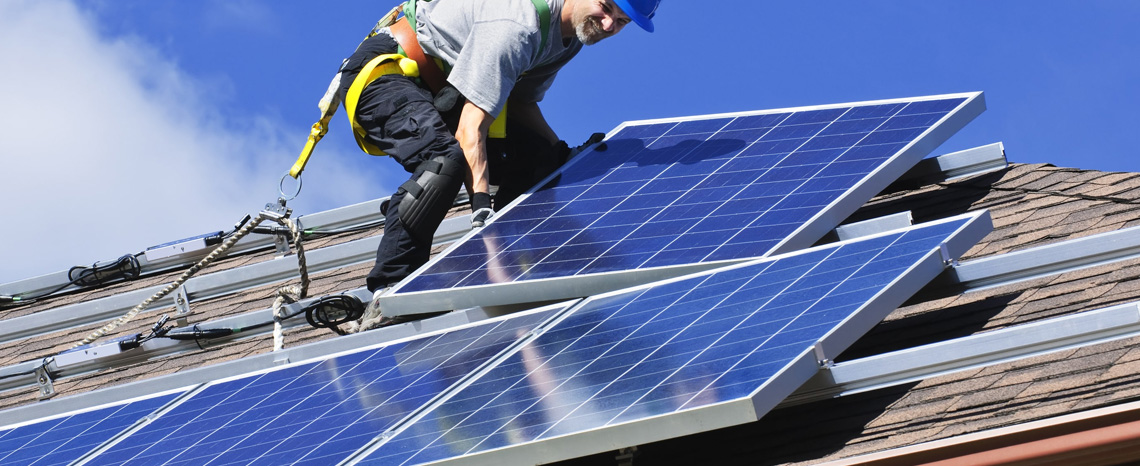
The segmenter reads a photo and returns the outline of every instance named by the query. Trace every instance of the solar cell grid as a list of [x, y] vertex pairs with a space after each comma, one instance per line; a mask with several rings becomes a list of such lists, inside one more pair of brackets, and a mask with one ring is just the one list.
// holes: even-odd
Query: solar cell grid
[[[866, 305], [923, 262], [936, 264], [920, 282], [932, 278], [941, 267], [940, 245], [973, 220], [968, 217], [812, 250], [587, 301], [532, 342], [371, 453], [361, 464], [417, 464], [494, 450], [751, 397], [802, 358], [813, 358], [812, 346], [835, 330], [858, 319], [876, 321], [893, 308], [867, 310]], [[922, 283], [915, 283], [912, 289], [896, 293], [913, 293]], [[789, 393], [771, 393], [777, 401]], [[874, 322], [860, 322], [868, 328]]]
[[[682, 264], [721, 262], [763, 256], [815, 220], [877, 171], [948, 116], [981, 96], [958, 96], [737, 116], [626, 125], [607, 139], [606, 149], [587, 152], [570, 163], [551, 181], [501, 213], [482, 230], [405, 281], [386, 301], [400, 313], [401, 294], [670, 267]], [[908, 153], [910, 165], [925, 155]], [[818, 238], [798, 239], [804, 245]], [[847, 214], [833, 212], [831, 216], [841, 218]], [[884, 187], [892, 180], [878, 180]]]
[[98, 457], [90, 464], [336, 464], [456, 383], [557, 311], [547, 310], [505, 320], [470, 327], [420, 339], [213, 384], [198, 393]]
[[174, 399], [180, 393], [169, 393], [160, 396], [102, 408], [25, 425], [0, 431], [0, 465], [36, 465], [40, 466], [69, 464], [106, 442]]

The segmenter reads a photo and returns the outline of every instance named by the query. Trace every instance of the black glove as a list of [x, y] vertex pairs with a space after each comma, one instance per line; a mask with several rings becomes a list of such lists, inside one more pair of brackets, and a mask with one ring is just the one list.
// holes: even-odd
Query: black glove
[[586, 141], [569, 152], [568, 158], [571, 158], [581, 152], [596, 144], [600, 143], [596, 150], [601, 151], [606, 151], [606, 145], [601, 142], [605, 139], [606, 133], [593, 133]]
[[472, 228], [476, 228], [483, 227], [490, 219], [494, 213], [491, 206], [491, 197], [489, 193], [474, 193], [471, 198], [471, 205], [472, 211], [471, 224]]
[[560, 166], [570, 159], [573, 153], [566, 142], [562, 140], [558, 140], [551, 148], [552, 153], [554, 160], [557, 160], [558, 167]]

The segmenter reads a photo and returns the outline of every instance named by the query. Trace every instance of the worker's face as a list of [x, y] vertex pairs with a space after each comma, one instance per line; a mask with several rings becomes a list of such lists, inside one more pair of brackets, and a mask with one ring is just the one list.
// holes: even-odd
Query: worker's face
[[584, 45], [592, 45], [608, 37], [615, 35], [627, 24], [632, 20], [611, 0], [579, 0], [575, 2], [571, 17], [578, 38]]

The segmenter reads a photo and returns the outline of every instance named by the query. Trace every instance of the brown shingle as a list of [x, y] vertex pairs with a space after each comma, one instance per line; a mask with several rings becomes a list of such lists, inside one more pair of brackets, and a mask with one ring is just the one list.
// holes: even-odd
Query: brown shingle
[[[1140, 399], [1140, 347], [1140, 337], [1036, 356], [1007, 363], [933, 377], [924, 381], [775, 411], [756, 423], [716, 432], [699, 448], [686, 446], [684, 438], [672, 442], [677, 452], [665, 458], [679, 458], [697, 451], [742, 449], [739, 458], [755, 458], [759, 464], [810, 462], [818, 458], [842, 458], [1114, 404]], [[879, 196], [852, 218], [913, 209], [917, 218], [941, 218], [947, 209], [991, 209], [996, 229], [968, 254], [968, 258], [997, 254], [1114, 229], [1140, 219], [1140, 206], [1087, 196], [1106, 195], [1133, 198], [1140, 195], [1140, 175], [1065, 169], [1042, 164], [1013, 164], [1005, 171]], [[922, 290], [927, 299], [898, 309], [851, 349], [856, 357], [1003, 328], [1025, 322], [1102, 308], [1113, 303], [1140, 301], [1140, 258], [966, 293], [941, 289]], [[271, 337], [262, 336], [208, 345], [204, 348], [133, 365], [60, 380], [57, 386], [64, 395], [268, 352]], [[275, 285], [259, 287], [193, 303], [196, 322], [267, 308]], [[17, 344], [0, 345], [0, 359], [53, 354], [91, 329], [86, 327], [37, 337]], [[36, 312], [69, 303], [171, 281], [179, 272], [172, 272], [134, 282], [52, 298], [19, 311]], [[357, 287], [372, 264], [360, 264], [314, 275], [313, 294], [323, 294]], [[287, 347], [336, 337], [326, 330], [303, 328], [286, 332]], [[29, 404], [35, 400], [34, 386], [0, 394], [0, 408]], [[223, 260], [221, 268], [269, 260], [273, 254], [263, 253]], [[145, 331], [160, 311], [153, 309], [119, 333]], [[339, 243], [350, 236], [313, 239], [313, 249]], [[751, 440], [737, 444], [714, 440], [727, 436]], [[647, 452], [666, 447], [664, 442], [643, 447]]]
[[1045, 171], [1046, 175], [1041, 177], [1034, 181], [1019, 185], [1019, 189], [1034, 191], [1058, 191], [1064, 188], [1060, 184], [1070, 184], [1069, 180], [1071, 179], [1074, 172], [1073, 170], [1055, 170], [1051, 171]]
[[866, 429], [885, 429], [896, 428], [900, 424], [911, 423], [923, 419], [935, 419], [951, 409], [959, 400], [952, 398], [937, 398], [917, 403], [907, 403], [894, 406], [866, 425]]
[[1130, 186], [1140, 180], [1137, 180], [1140, 174], [1120, 172], [1098, 172], [1102, 175], [1090, 181], [1094, 184], [1122, 186]]
[[1119, 199], [1116, 195], [1129, 190], [1128, 188], [1112, 185], [1106, 185], [1098, 188], [1085, 191], [1083, 194], [1085, 196], [1098, 198]]
[[1026, 390], [1032, 383], [1023, 383], [978, 390], [973, 390], [968, 393], [961, 396], [952, 406], [948, 411], [962, 411], [1007, 402]]
[[1005, 172], [1000, 180], [992, 183], [992, 187], [1000, 189], [1016, 189], [1028, 183], [1036, 181], [1049, 175], [1049, 167], [1038, 164], [1013, 164]]

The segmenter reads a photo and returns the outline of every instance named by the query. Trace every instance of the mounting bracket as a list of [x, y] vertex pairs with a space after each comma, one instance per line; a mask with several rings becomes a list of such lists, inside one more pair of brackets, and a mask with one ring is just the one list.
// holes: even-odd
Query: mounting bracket
[[939, 248], [942, 261], [946, 266], [953, 267], [957, 267], [958, 263], [957, 259], [952, 256], [949, 251], [948, 245], [946, 243], [942, 243]]
[[[292, 209], [287, 207], [285, 198], [281, 197], [274, 203], [267, 203], [262, 213], [265, 216], [276, 219], [286, 218], [291, 217]], [[282, 257], [288, 254], [289, 250], [289, 245], [291, 240], [289, 231], [282, 234], [274, 234], [273, 238], [276, 249], [276, 257]]]
[[189, 303], [189, 298], [184, 285], [178, 287], [174, 298], [176, 310], [175, 317], [175, 325], [179, 327], [185, 327], [187, 324], [187, 319], [191, 311]]
[[45, 400], [54, 397], [57, 393], [53, 385], [54, 380], [45, 364], [35, 368], [36, 381], [39, 386], [39, 394], [38, 399]]
[[633, 466], [634, 460], [639, 455], [638, 448], [635, 446], [619, 449], [615, 458], [618, 466]]

